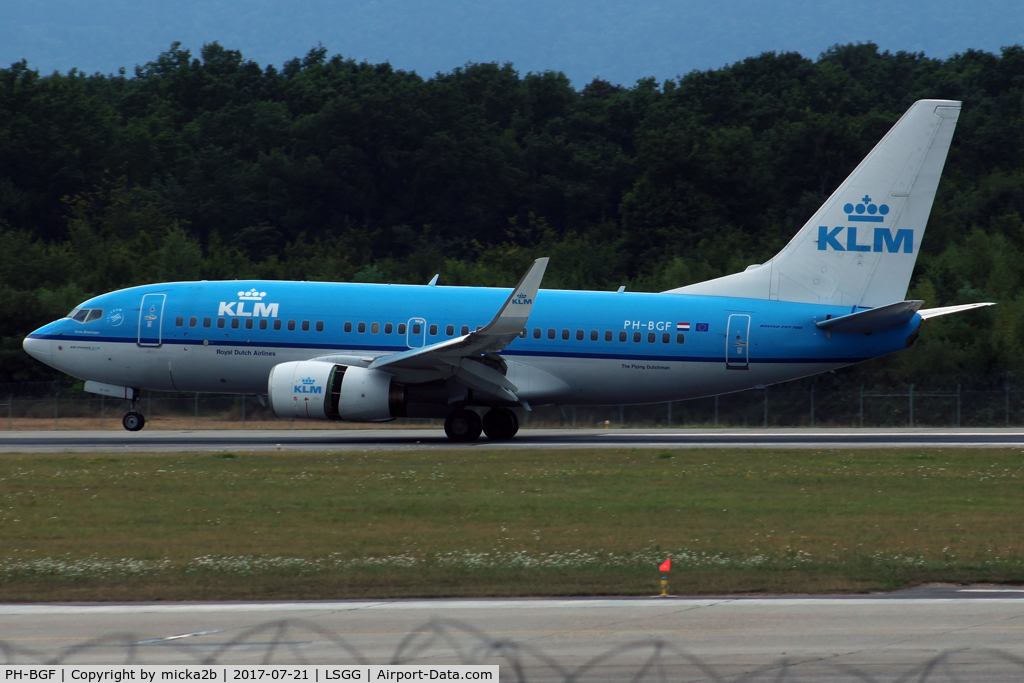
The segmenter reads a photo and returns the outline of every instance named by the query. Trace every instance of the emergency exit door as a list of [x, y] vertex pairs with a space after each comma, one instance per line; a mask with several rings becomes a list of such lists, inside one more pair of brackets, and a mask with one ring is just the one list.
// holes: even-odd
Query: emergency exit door
[[419, 348], [423, 346], [425, 342], [426, 326], [425, 320], [421, 318], [413, 318], [408, 321], [407, 338], [407, 345], [411, 348]]
[[731, 369], [740, 369], [745, 370], [749, 368], [748, 347], [748, 339], [750, 323], [750, 315], [734, 314], [728, 318], [728, 329], [726, 341], [726, 368]]
[[166, 294], [147, 294], [143, 296], [139, 319], [138, 345], [144, 347], [160, 347], [162, 343], [162, 320]]

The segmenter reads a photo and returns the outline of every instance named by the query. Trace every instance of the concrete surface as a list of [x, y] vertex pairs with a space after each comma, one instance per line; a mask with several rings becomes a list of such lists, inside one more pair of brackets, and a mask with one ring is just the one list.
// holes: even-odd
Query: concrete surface
[[120, 429], [105, 431], [20, 431], [0, 432], [0, 453], [31, 452], [185, 451], [235, 449], [254, 451], [293, 450], [346, 450], [572, 448], [798, 447], [811, 448], [886, 447], [1024, 447], [1024, 428], [961, 429], [957, 428], [913, 428], [863, 429], [843, 428], [837, 429], [680, 429], [521, 430], [514, 440], [507, 442], [494, 442], [484, 437], [472, 444], [458, 444], [448, 441], [441, 429], [331, 430], [182, 430], [127, 432]]
[[982, 586], [925, 588], [878, 596], [630, 599], [407, 600], [270, 603], [193, 603], [57, 605], [0, 605], [0, 657], [8, 663], [261, 663], [499, 663], [502, 681], [742, 680], [747, 681], [1024, 680], [1024, 589]]

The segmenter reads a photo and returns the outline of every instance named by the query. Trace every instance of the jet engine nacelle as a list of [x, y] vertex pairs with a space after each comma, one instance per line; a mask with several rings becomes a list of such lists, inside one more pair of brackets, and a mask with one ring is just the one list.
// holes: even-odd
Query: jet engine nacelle
[[384, 421], [405, 415], [405, 387], [393, 381], [393, 376], [382, 371], [317, 361], [296, 361], [279, 364], [272, 368], [268, 382], [268, 399], [273, 410], [279, 417], [364, 422]]

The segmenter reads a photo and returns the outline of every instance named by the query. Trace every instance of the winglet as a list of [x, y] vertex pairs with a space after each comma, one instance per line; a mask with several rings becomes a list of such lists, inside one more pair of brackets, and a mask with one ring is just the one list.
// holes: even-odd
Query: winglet
[[461, 359], [478, 356], [487, 352], [500, 352], [522, 332], [527, 322], [549, 259], [541, 258], [536, 260], [520, 281], [497, 314], [488, 325], [466, 335], [449, 339], [430, 345], [379, 357], [368, 366], [372, 369], [395, 366], [420, 369], [437, 367], [439, 363], [459, 369], [455, 374], [467, 385], [509, 400], [515, 400], [515, 385], [510, 382], [506, 384], [503, 376], [488, 367], [475, 362], [468, 364], [461, 363]]
[[428, 286], [436, 286], [437, 283], [439, 278], [439, 274], [435, 274], [432, 279], [428, 282]]
[[549, 260], [546, 256], [536, 260], [519, 282], [496, 316], [478, 333], [489, 336], [506, 335], [518, 335], [526, 325]]

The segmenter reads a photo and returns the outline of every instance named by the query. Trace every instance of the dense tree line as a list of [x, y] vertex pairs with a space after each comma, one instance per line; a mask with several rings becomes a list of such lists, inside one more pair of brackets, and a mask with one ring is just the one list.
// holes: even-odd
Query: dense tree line
[[577, 89], [559, 72], [518, 74], [512, 65], [472, 64], [427, 78], [383, 64], [356, 63], [318, 48], [279, 67], [259, 65], [217, 44], [205, 45], [197, 58], [177, 44], [131, 74], [39, 73], [22, 61], [0, 72], [0, 383], [53, 376], [20, 351], [22, 335], [93, 294], [156, 280], [259, 278], [423, 282], [439, 271], [442, 284], [511, 285], [532, 257], [552, 256], [546, 287], [660, 290], [735, 271], [767, 259], [782, 246], [914, 100], [931, 96], [965, 101], [910, 293], [935, 305], [993, 299], [999, 307], [930, 322], [913, 354], [900, 354], [886, 366], [902, 373], [995, 372], [1023, 367], [1024, 299], [1020, 294], [1024, 242], [1024, 47], [1007, 47], [999, 54], [971, 51], [942, 60], [920, 54], [879, 52], [873, 44], [837, 46], [813, 61], [794, 53], [768, 53], [716, 70], [622, 88], [597, 79]]

